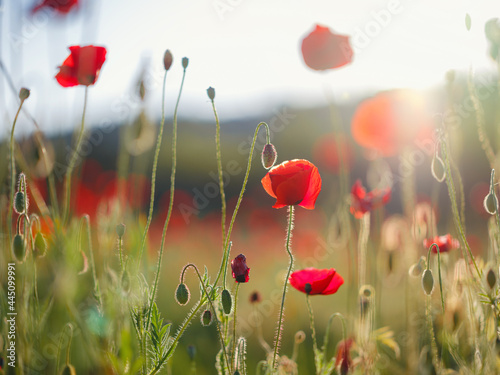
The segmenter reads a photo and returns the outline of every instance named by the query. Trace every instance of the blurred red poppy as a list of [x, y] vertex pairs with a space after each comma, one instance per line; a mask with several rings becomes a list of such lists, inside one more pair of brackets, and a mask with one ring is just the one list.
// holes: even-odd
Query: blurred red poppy
[[412, 144], [424, 149], [428, 152], [433, 153], [434, 142], [432, 138], [432, 120], [423, 97], [409, 90], [391, 90], [393, 91], [382, 92], [362, 102], [358, 107], [352, 119], [351, 128], [354, 140], [361, 146], [378, 152], [386, 157], [395, 155], [405, 147]]
[[338, 135], [339, 139], [337, 140], [335, 134], [331, 133], [323, 135], [314, 143], [313, 150], [313, 158], [320, 168], [328, 171], [332, 173], [338, 173], [340, 169], [340, 163], [342, 162], [346, 169], [350, 169], [353, 163], [354, 158], [350, 140], [342, 134]]
[[328, 27], [316, 25], [314, 30], [303, 39], [301, 48], [304, 61], [309, 68], [316, 70], [323, 70], [339, 68], [351, 62], [352, 60], [353, 52], [349, 42], [349, 37], [347, 36], [332, 33]]
[[34, 13], [44, 8], [51, 8], [62, 14], [66, 14], [70, 12], [72, 8], [78, 5], [78, 0], [44, 0], [43, 2], [38, 5], [37, 5], [32, 9], [32, 13]]
[[[442, 236], [437, 236], [433, 238], [428, 239], [424, 239], [423, 246], [427, 249], [434, 243], [438, 244], [440, 253], [444, 253], [449, 251], [460, 247], [459, 240], [452, 238], [451, 234], [447, 234]], [[431, 251], [434, 253], [438, 253], [436, 247], [433, 247]]]
[[286, 161], [279, 165], [272, 168], [261, 181], [266, 192], [277, 200], [272, 208], [280, 208], [291, 205], [298, 205], [308, 209], [314, 209], [315, 203], [321, 189], [321, 178], [317, 168], [311, 162], [301, 159], [294, 159], [296, 160]]
[[391, 196], [391, 189], [388, 187], [381, 190], [380, 189], [376, 189], [368, 193], [366, 191], [362, 185], [360, 180], [357, 180], [353, 186], [351, 192], [351, 196], [352, 200], [351, 202], [350, 211], [356, 218], [360, 218], [367, 212], [386, 204], [390, 200]]
[[71, 52], [70, 54], [59, 68], [59, 71], [55, 77], [59, 84], [64, 87], [70, 87], [78, 85], [82, 85], [86, 86], [93, 85], [96, 81], [102, 66], [106, 58], [106, 49], [103, 47], [89, 45], [84, 47], [76, 46], [69, 47]]
[[231, 261], [232, 275], [236, 282], [241, 283], [245, 283], [249, 281], [249, 273], [250, 269], [247, 265], [246, 262], [246, 258], [242, 253], [235, 258]]
[[339, 288], [344, 282], [343, 278], [333, 268], [329, 269], [306, 268], [302, 270], [293, 272], [289, 279], [290, 284], [296, 289], [304, 293], [311, 295], [315, 295], [319, 294], [324, 295], [328, 295], [336, 293]]
[[349, 338], [339, 342], [338, 347], [337, 345], [336, 365], [335, 367], [339, 369], [339, 374], [348, 374], [350, 368], [352, 368], [352, 360], [350, 354], [351, 347], [353, 346], [354, 342], [353, 338]]

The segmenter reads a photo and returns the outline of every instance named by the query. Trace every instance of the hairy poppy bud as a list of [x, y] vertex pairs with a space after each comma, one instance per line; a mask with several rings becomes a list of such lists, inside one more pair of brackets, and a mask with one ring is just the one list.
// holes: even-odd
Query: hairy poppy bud
[[483, 202], [484, 207], [487, 212], [491, 215], [492, 215], [496, 214], [498, 206], [498, 200], [494, 192], [490, 192], [485, 198]]
[[185, 56], [182, 60], [182, 65], [185, 70], [187, 68], [189, 63], [189, 59], [186, 57]]
[[445, 178], [446, 175], [444, 163], [442, 159], [436, 153], [433, 158], [432, 160], [431, 167], [431, 171], [434, 178], [439, 182], [443, 182]]
[[33, 251], [33, 255], [36, 257], [42, 257], [44, 256], [46, 252], [47, 246], [45, 239], [42, 233], [38, 232], [35, 237]]
[[124, 235], [126, 227], [123, 223], [121, 223], [116, 226], [116, 232], [119, 238], [122, 238]]
[[187, 304], [190, 298], [190, 293], [188, 288], [184, 283], [180, 283], [176, 291], [176, 301], [181, 305], [183, 305]]
[[432, 272], [430, 269], [426, 269], [423, 273], [422, 278], [422, 286], [425, 293], [430, 296], [432, 294], [434, 287], [434, 280]]
[[17, 261], [17, 262], [21, 263], [25, 260], [26, 256], [26, 243], [22, 235], [18, 234], [16, 234], [13, 239], [12, 245], [12, 249], [14, 257]]
[[19, 99], [22, 101], [26, 100], [30, 95], [30, 90], [26, 88], [21, 88], [19, 94]]
[[64, 368], [61, 374], [64, 375], [76, 375], [76, 371], [74, 367], [70, 364], [67, 364]]
[[252, 304], [261, 302], [262, 298], [259, 292], [258, 291], [254, 291], [254, 292], [250, 294], [249, 300]]
[[26, 196], [22, 191], [18, 191], [15, 195], [14, 202], [14, 207], [13, 207], [16, 213], [20, 214], [24, 213], [27, 206]]
[[486, 278], [487, 283], [491, 290], [492, 289], [493, 289], [496, 283], [497, 279], [496, 275], [493, 269], [491, 268], [490, 268], [487, 273]]
[[277, 159], [277, 152], [273, 144], [269, 143], [264, 146], [261, 156], [261, 158], [262, 164], [265, 169], [269, 169], [274, 166], [275, 163]]
[[215, 89], [211, 87], [210, 86], [207, 90], [207, 94], [210, 100], [214, 100], [215, 96]]
[[249, 281], [249, 273], [250, 269], [247, 265], [246, 262], [246, 258], [242, 253], [235, 258], [231, 261], [232, 275], [236, 282], [243, 283], [245, 283]]
[[166, 71], [168, 71], [170, 68], [172, 64], [173, 60], [173, 56], [171, 52], [167, 49], [164, 54], [164, 66]]
[[211, 324], [212, 320], [212, 314], [210, 310], [205, 310], [202, 314], [201, 318], [201, 322], [203, 326], [208, 326]]
[[232, 304], [232, 298], [230, 292], [226, 289], [225, 288], [222, 292], [221, 296], [221, 300], [224, 313], [228, 316], [231, 312]]

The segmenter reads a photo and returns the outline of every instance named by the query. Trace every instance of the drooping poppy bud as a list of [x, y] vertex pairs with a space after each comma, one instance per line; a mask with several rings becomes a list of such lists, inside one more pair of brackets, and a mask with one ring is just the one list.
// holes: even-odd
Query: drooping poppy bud
[[304, 331], [297, 331], [294, 337], [295, 341], [296, 344], [300, 344], [305, 341], [306, 337], [306, 333], [305, 335]]
[[486, 278], [487, 283], [491, 290], [492, 289], [493, 289], [496, 284], [497, 278], [497, 277], [494, 270], [491, 268], [490, 268], [487, 273]]
[[170, 50], [167, 49], [164, 54], [164, 66], [166, 71], [168, 71], [170, 68], [173, 62], [173, 56]]
[[42, 233], [38, 232], [35, 237], [33, 251], [33, 255], [36, 257], [42, 257], [44, 256], [46, 252], [47, 246], [45, 239]]
[[224, 314], [228, 315], [231, 313], [232, 303], [232, 298], [230, 292], [226, 289], [225, 288], [222, 292], [221, 297], [221, 301], [224, 313]]
[[23, 236], [19, 234], [16, 234], [13, 239], [12, 245], [12, 249], [14, 257], [18, 263], [22, 263], [25, 260], [27, 252], [26, 251], [26, 242]]
[[429, 296], [432, 294], [434, 287], [434, 280], [432, 272], [430, 269], [426, 269], [423, 273], [422, 278], [422, 286], [425, 293]]
[[207, 94], [210, 100], [214, 100], [215, 96], [215, 89], [211, 87], [210, 86], [207, 90]]
[[182, 65], [185, 70], [187, 68], [189, 63], [189, 59], [186, 57], [185, 56], [182, 60]]
[[180, 283], [176, 291], [176, 301], [182, 306], [188, 303], [190, 298], [190, 293], [188, 288], [184, 283]]
[[498, 207], [498, 200], [495, 193], [494, 188], [495, 185], [494, 180], [494, 176], [495, 172], [493, 168], [491, 172], [490, 187], [489, 194], [486, 196], [483, 202], [484, 207], [487, 212], [492, 215], [496, 214]]
[[273, 167], [277, 159], [277, 153], [276, 149], [274, 145], [270, 143], [269, 143], [264, 146], [261, 156], [261, 158], [262, 164], [265, 169], [269, 169]]
[[246, 258], [242, 253], [235, 258], [231, 261], [232, 275], [236, 282], [243, 283], [245, 283], [249, 281], [249, 273], [250, 269], [247, 265], [246, 262]]
[[211, 311], [207, 309], [202, 314], [201, 318], [201, 322], [203, 326], [208, 326], [211, 324], [212, 320], [212, 315]]

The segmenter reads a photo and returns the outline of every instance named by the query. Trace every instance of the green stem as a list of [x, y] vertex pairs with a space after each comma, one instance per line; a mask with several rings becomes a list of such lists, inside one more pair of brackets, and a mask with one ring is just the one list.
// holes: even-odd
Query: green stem
[[13, 123], [11, 131], [10, 143], [11, 175], [11, 184], [10, 195], [7, 224], [9, 228], [9, 239], [12, 239], [12, 226], [13, 210], [14, 196], [16, 181], [16, 174], [15, 163], [14, 150], [15, 146], [14, 135], [15, 128], [19, 114], [23, 106], [24, 100], [21, 100], [21, 102], [16, 113]]
[[233, 364], [237, 363], [236, 362], [236, 356], [235, 358], [236, 349], [236, 337], [237, 317], [237, 309], [238, 293], [240, 284], [241, 283], [237, 282], [234, 300], [235, 300], [234, 304], [233, 321], [233, 346], [232, 351], [231, 366], [229, 367], [233, 373], [236, 369], [237, 368], [233, 368]]
[[293, 267], [294, 259], [290, 248], [290, 244], [292, 233], [293, 228], [294, 212], [294, 206], [290, 204], [289, 208], [288, 219], [288, 225], [286, 239], [286, 250], [290, 258], [289, 266], [286, 278], [284, 282], [283, 292], [282, 297], [277, 329], [274, 347], [273, 360], [272, 365], [272, 369], [275, 369], [277, 364], [276, 362], [278, 355], [279, 348], [281, 339], [281, 334], [283, 322], [284, 305], [289, 277]]
[[69, 212], [71, 200], [71, 182], [73, 170], [78, 159], [80, 153], [80, 149], [84, 134], [84, 130], [86, 110], [88, 98], [88, 86], [85, 87], [84, 103], [79, 135], [78, 136], [75, 149], [72, 155], [66, 172], [65, 185], [65, 203], [62, 223], [66, 223], [68, 219]]
[[123, 258], [122, 250], [123, 242], [122, 236], [119, 236], [118, 243], [119, 257], [120, 263], [120, 267], [122, 271], [124, 271]]
[[358, 242], [358, 256], [359, 288], [366, 284], [366, 267], [367, 247], [370, 230], [370, 212], [366, 212], [361, 219], [361, 224], [359, 237]]
[[253, 154], [257, 137], [258, 131], [263, 124], [266, 128], [268, 142], [270, 138], [270, 130], [268, 124], [264, 122], [260, 122], [255, 131], [249, 155], [246, 173], [244, 179], [243, 183], [230, 223], [228, 231], [226, 235], [224, 246], [224, 250], [222, 259], [221, 264], [217, 276], [213, 285], [217, 285], [218, 281], [223, 273], [223, 285], [225, 289], [226, 284], [227, 262], [229, 258], [230, 243], [229, 240], [231, 236], [232, 230], [243, 196], [247, 184], [252, 162]]
[[442, 309], [444, 314], [445, 308], [443, 292], [442, 283], [441, 270], [440, 255], [440, 251], [439, 246], [435, 243], [433, 243], [429, 248], [427, 256], [427, 270], [431, 269], [430, 268], [430, 258], [431, 250], [435, 247], [437, 251], [438, 261], [438, 274], [440, 290]]
[[[153, 288], [153, 291], [151, 295], [149, 306], [151, 306], [155, 300], [160, 274], [166, 234], [173, 208], [174, 195], [175, 189], [175, 179], [177, 159], [177, 118], [178, 108], [184, 83], [186, 72], [186, 68], [184, 68], [182, 80], [174, 112], [172, 140], [172, 163], [170, 183], [170, 197], [167, 217], [164, 224], [158, 260], [157, 264], [156, 275]], [[149, 310], [146, 328], [149, 329], [149, 325], [150, 323], [152, 310], [150, 308]]]
[[319, 353], [317, 343], [317, 339], [315, 327], [314, 317], [312, 307], [310, 302], [310, 298], [309, 294], [306, 294], [306, 301], [308, 309], [310, 324], [312, 334], [313, 344], [313, 350], [315, 359], [316, 371], [317, 374], [320, 374], [322, 367], [321, 358], [319, 358]]
[[437, 347], [434, 331], [433, 322], [431, 312], [431, 297], [427, 295], [426, 300], [426, 316], [428, 332], [430, 336], [431, 344], [432, 361], [435, 368], [437, 374], [441, 374], [441, 364], [439, 360], [438, 352]]
[[94, 258], [92, 243], [91, 233], [90, 220], [89, 215], [86, 214], [82, 216], [81, 226], [85, 225], [87, 230], [87, 237], [88, 245], [90, 260], [92, 271], [92, 275], [94, 283], [94, 291], [96, 299], [97, 299], [102, 313], [103, 306], [102, 301], [100, 290], [99, 283], [97, 276]]
[[152, 219], [154, 204], [156, 181], [157, 167], [161, 146], [164, 127], [165, 119], [165, 93], [166, 85], [167, 71], [165, 71], [164, 76], [162, 90], [162, 115], [160, 127], [158, 135], [157, 140], [153, 162], [151, 182], [150, 205], [145, 229], [142, 238], [140, 251], [138, 261], [138, 267], [140, 267], [147, 237], [148, 232]]
[[222, 236], [223, 252], [224, 250], [225, 240], [226, 232], [225, 234], [226, 220], [226, 200], [225, 196], [223, 176], [222, 165], [221, 149], [220, 142], [220, 124], [214, 101], [214, 99], [211, 99], [212, 106], [215, 118], [216, 124], [216, 154], [218, 169], [219, 183], [221, 199], [221, 210], [222, 216], [221, 220]]
[[344, 343], [347, 339], [346, 334], [347, 330], [346, 329], [346, 322], [344, 316], [340, 313], [335, 313], [330, 316], [325, 332], [324, 342], [323, 344], [322, 351], [323, 353], [326, 358], [328, 345], [330, 328], [332, 324], [334, 318], [337, 317], [341, 320], [342, 324], [342, 336]]

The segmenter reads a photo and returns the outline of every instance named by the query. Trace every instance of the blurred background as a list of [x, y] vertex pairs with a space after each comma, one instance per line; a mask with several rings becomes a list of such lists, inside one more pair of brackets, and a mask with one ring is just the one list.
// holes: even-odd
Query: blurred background
[[[349, 283], [356, 279], [349, 270], [346, 239], [339, 239], [342, 223], [335, 211], [343, 201], [339, 179], [340, 160], [344, 161], [353, 183], [359, 177], [369, 189], [390, 185], [393, 190], [391, 202], [374, 214], [372, 259], [379, 272], [371, 274], [371, 281], [383, 289], [378, 297], [378, 326], [390, 325], [401, 332], [406, 322], [396, 318], [408, 307], [400, 282], [408, 269], [388, 270], [389, 259], [406, 264], [406, 254], [395, 256], [379, 245], [384, 219], [394, 214], [410, 216], [401, 187], [409, 178], [415, 185], [415, 202], [433, 206], [440, 235], [453, 231], [447, 191], [432, 178], [429, 167], [434, 154], [435, 126], [444, 121], [456, 126], [454, 156], [462, 173], [470, 241], [478, 254], [487, 243], [487, 217], [481, 203], [488, 191], [490, 167], [481, 150], [474, 123], [475, 113], [468, 101], [470, 78], [481, 91], [488, 135], [495, 146], [498, 140], [498, 66], [485, 33], [485, 22], [500, 15], [498, 2], [381, 0], [360, 2], [316, 1], [212, 0], [182, 2], [150, 0], [139, 2], [82, 0], [66, 14], [47, 7], [32, 13], [38, 1], [4, 1], [0, 2], [0, 58], [2, 65], [0, 84], [0, 160], [7, 160], [8, 138], [18, 102], [17, 93], [21, 86], [32, 90], [16, 129], [19, 168], [26, 172], [42, 200], [49, 201], [46, 177], [51, 170], [60, 190], [66, 164], [82, 114], [84, 87], [62, 88], [53, 77], [69, 52], [67, 46], [92, 44], [107, 47], [108, 55], [96, 84], [89, 89], [86, 126], [89, 131], [83, 147], [84, 159], [79, 161], [73, 195], [73, 213], [77, 216], [89, 213], [91, 222], [108, 235], [96, 239], [99, 260], [116, 255], [114, 225], [125, 220], [116, 208], [117, 199], [129, 207], [124, 251], [135, 252], [148, 209], [152, 160], [161, 113], [161, 93], [164, 49], [171, 49], [175, 63], [167, 75], [166, 124], [158, 170], [155, 211], [149, 238], [149, 265], [152, 273], [169, 200], [172, 115], [182, 76], [181, 58], [190, 58], [179, 110], [178, 169], [173, 215], [167, 235], [166, 250], [158, 303], [166, 319], [179, 325], [188, 308], [178, 306], [173, 298], [181, 267], [191, 261], [215, 274], [222, 251], [215, 141], [215, 120], [206, 90], [210, 85], [216, 89], [215, 103], [221, 123], [222, 161], [230, 217], [241, 187], [255, 126], [263, 120], [271, 124], [271, 138], [278, 151], [278, 162], [304, 157], [317, 165], [324, 183], [315, 211], [297, 209], [293, 245], [298, 269], [305, 267], [336, 268]], [[264, 131], [258, 138], [249, 184], [235, 227], [231, 257], [244, 253], [251, 269], [249, 283], [240, 287], [241, 335], [247, 335], [250, 373], [265, 355], [256, 340], [256, 329], [246, 321], [252, 309], [262, 307], [265, 340], [271, 343], [278, 306], [272, 296], [280, 290], [288, 261], [284, 248], [286, 211], [271, 209], [274, 200], [263, 191], [260, 180], [265, 174], [257, 158], [265, 142]], [[306, 67], [299, 45], [318, 23], [349, 37], [354, 54], [352, 63], [338, 69], [319, 72]], [[187, 345], [195, 345], [198, 374], [215, 374], [216, 331], [194, 322], [183, 338], [172, 363], [173, 374], [181, 373], [188, 362]], [[301, 373], [312, 373], [313, 363], [304, 295], [291, 289], [287, 298], [283, 353], [291, 356], [294, 332], [303, 329], [307, 334], [307, 344], [300, 348]], [[353, 315], [357, 307], [346, 286], [337, 295], [313, 298], [320, 338], [331, 313], [338, 311]], [[40, 158], [36, 136], [42, 136], [49, 146], [50, 168]], [[252, 291], [261, 290], [263, 302], [255, 308], [247, 300]], [[384, 94], [389, 97], [393, 113], [380, 115]], [[368, 139], [371, 130], [392, 142], [373, 144]], [[3, 163], [0, 172], [3, 193], [7, 192], [7, 163]], [[353, 136], [353, 117], [366, 134]], [[383, 127], [370, 130], [369, 119], [378, 117]], [[359, 113], [366, 100], [375, 100], [372, 110]], [[425, 250], [410, 245], [413, 260]], [[190, 274], [188, 282], [195, 294], [197, 282]], [[339, 325], [333, 331], [335, 344], [340, 338]], [[339, 144], [333, 135], [335, 129], [343, 135]], [[40, 273], [50, 283], [50, 269]], [[104, 262], [97, 267], [104, 273], [109, 264]], [[466, 26], [466, 14], [471, 18], [470, 31]], [[411, 165], [412, 172], [407, 175], [404, 163]], [[142, 81], [145, 96], [139, 95]], [[75, 360], [85, 367], [83, 357]], [[32, 210], [41, 210], [34, 201]], [[409, 288], [420, 287], [416, 280]]]

